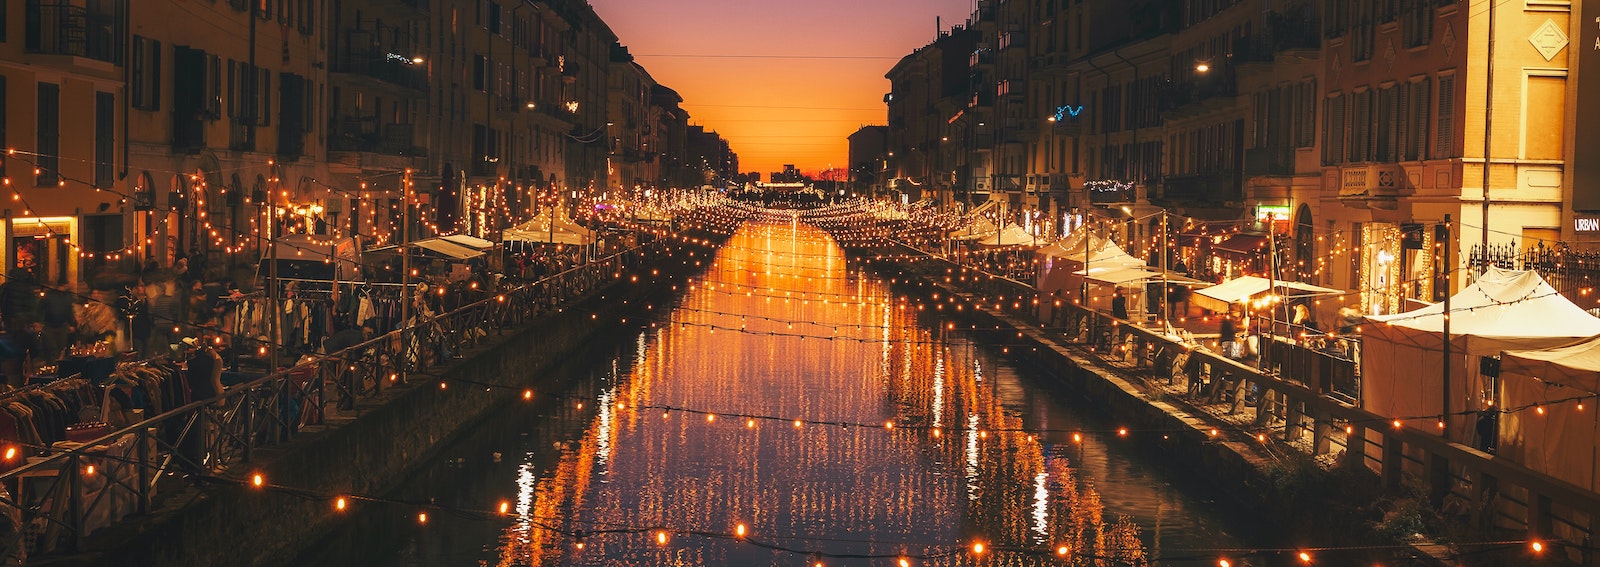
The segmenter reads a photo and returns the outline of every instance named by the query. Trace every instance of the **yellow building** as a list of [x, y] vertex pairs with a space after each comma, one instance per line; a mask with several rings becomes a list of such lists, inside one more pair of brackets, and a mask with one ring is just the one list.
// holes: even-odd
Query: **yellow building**
[[191, 265], [206, 264], [212, 277], [227, 266], [252, 266], [272, 232], [318, 232], [319, 224], [337, 224], [337, 206], [326, 206], [340, 193], [324, 184], [322, 114], [327, 84], [326, 61], [327, 24], [317, 2], [264, 2], [252, 12], [247, 2], [143, 2], [129, 12], [129, 127], [127, 141], [132, 186], [143, 204], [128, 220], [141, 260], [168, 266], [180, 255], [189, 256]]
[[129, 160], [117, 142], [129, 131], [124, 110], [127, 52], [119, 40], [126, 28], [122, 2], [95, 3], [97, 10], [90, 10], [84, 3], [47, 5], [31, 2], [0, 3], [5, 11], [0, 32], [0, 143], [5, 144], [3, 204], [0, 208], [0, 256], [8, 269], [25, 268], [41, 281], [55, 285], [76, 283], [83, 272], [130, 257], [132, 240], [123, 220], [124, 211], [131, 209]]

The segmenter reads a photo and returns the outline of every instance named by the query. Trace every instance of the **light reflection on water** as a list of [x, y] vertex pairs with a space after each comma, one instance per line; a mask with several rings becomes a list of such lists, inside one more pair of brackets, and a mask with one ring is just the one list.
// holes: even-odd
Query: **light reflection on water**
[[[742, 522], [756, 539], [791, 549], [850, 555], [936, 554], [974, 541], [1039, 550], [1044, 556], [1003, 553], [977, 561], [965, 552], [913, 564], [1060, 565], [1050, 553], [1060, 545], [1084, 556], [1132, 558], [1170, 548], [1219, 547], [1234, 543], [1200, 502], [1184, 497], [1141, 462], [1108, 447], [1095, 435], [1076, 445], [1064, 434], [1030, 435], [1006, 429], [1069, 429], [1083, 422], [1024, 383], [1016, 370], [956, 336], [918, 324], [916, 310], [903, 308], [885, 282], [848, 270], [842, 251], [817, 230], [787, 225], [747, 225], [736, 234], [659, 330], [633, 336], [589, 383], [574, 387], [590, 397], [584, 407], [547, 407], [556, 416], [508, 416], [486, 426], [451, 451], [471, 454], [464, 465], [431, 467], [402, 492], [448, 505], [486, 509], [498, 493], [514, 502], [514, 518], [499, 522], [445, 519], [424, 529], [401, 525], [398, 514], [373, 511], [352, 526], [371, 544], [341, 542], [309, 554], [311, 564], [650, 565], [809, 565], [808, 554], [765, 549], [731, 539], [677, 533], [664, 547], [653, 542], [653, 528], [729, 534]], [[825, 559], [826, 565], [892, 565], [893, 559]], [[899, 428], [790, 423], [787, 419], [876, 424], [893, 421]], [[505, 450], [505, 463], [484, 463], [481, 454]], [[548, 528], [587, 532], [580, 550], [571, 536]], [[661, 406], [709, 411], [716, 416], [661, 410]], [[749, 421], [740, 414], [783, 419]]]

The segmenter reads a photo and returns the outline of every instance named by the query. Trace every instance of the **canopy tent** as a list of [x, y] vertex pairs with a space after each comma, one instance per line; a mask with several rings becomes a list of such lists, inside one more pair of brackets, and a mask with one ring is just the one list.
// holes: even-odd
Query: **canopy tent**
[[1036, 287], [1041, 292], [1055, 292], [1059, 295], [1075, 295], [1083, 282], [1083, 269], [1086, 258], [1092, 276], [1097, 270], [1143, 267], [1146, 261], [1131, 256], [1110, 240], [1090, 235], [1084, 236], [1085, 231], [1080, 230], [1067, 238], [1038, 250], [1036, 256], [1040, 265]]
[[[1592, 397], [1600, 393], [1600, 339], [1590, 339], [1577, 344], [1553, 349], [1508, 351], [1502, 354], [1500, 404], [1504, 408], [1543, 408], [1543, 412], [1529, 409], [1504, 413], [1499, 416], [1499, 440], [1496, 455], [1590, 491], [1600, 490], [1600, 418], [1594, 410], [1580, 411], [1574, 398]], [[1586, 402], [1591, 409], [1594, 404], [1591, 400]]]
[[460, 234], [441, 236], [443, 240], [469, 248], [481, 251], [486, 251], [491, 249], [496, 245], [492, 241], [468, 235]]
[[[1094, 283], [1113, 285], [1146, 283], [1145, 282], [1157, 283], [1163, 280], [1167, 283], [1189, 286], [1210, 286], [1209, 282], [1198, 280], [1170, 270], [1165, 272], [1165, 278], [1159, 268], [1145, 266], [1125, 267], [1115, 266], [1113, 267], [1093, 267], [1088, 270], [1087, 278]], [[1072, 272], [1076, 275], [1084, 275], [1084, 270]]]
[[958, 230], [952, 233], [949, 238], [953, 240], [977, 240], [993, 234], [997, 233], [999, 229], [994, 223], [985, 217], [980, 216], [973, 219], [970, 223]]
[[1034, 246], [1038, 240], [1025, 229], [1018, 225], [1012, 224], [1001, 230], [979, 240], [978, 245], [993, 247], [1012, 246]]
[[551, 243], [577, 245], [586, 245], [595, 241], [593, 232], [563, 217], [551, 221], [551, 211], [547, 209], [534, 218], [513, 228], [503, 229], [501, 237], [502, 242]]
[[[1600, 334], [1600, 321], [1564, 298], [1535, 272], [1489, 268], [1476, 282], [1450, 297], [1451, 360], [1443, 360], [1443, 303], [1399, 314], [1368, 317], [1361, 353], [1363, 407], [1385, 417], [1439, 416], [1446, 413], [1445, 399], [1449, 400], [1448, 413], [1479, 410], [1491, 384], [1480, 373], [1480, 358], [1498, 355], [1502, 351], [1552, 348]], [[1473, 432], [1470, 418], [1458, 415], [1449, 417], [1451, 438], [1458, 440], [1471, 439]], [[1442, 369], [1447, 362], [1452, 380], [1446, 392]]]
[[338, 238], [326, 235], [292, 234], [275, 238], [271, 248], [264, 251], [257, 272], [264, 277], [271, 275], [270, 266], [274, 249], [276, 250], [277, 268], [276, 277], [283, 279], [319, 281], [362, 281], [362, 252], [359, 240], [354, 237]]
[[450, 260], [465, 260], [485, 255], [484, 251], [464, 246], [443, 238], [430, 238], [411, 242], [409, 246], [429, 251]]
[[1232, 304], [1247, 303], [1257, 296], [1267, 293], [1271, 289], [1276, 289], [1277, 294], [1286, 298], [1297, 298], [1342, 293], [1338, 290], [1297, 282], [1278, 280], [1270, 283], [1268, 279], [1254, 276], [1243, 276], [1198, 291], [1191, 299], [1194, 304], [1206, 309], [1222, 312], [1230, 310]]

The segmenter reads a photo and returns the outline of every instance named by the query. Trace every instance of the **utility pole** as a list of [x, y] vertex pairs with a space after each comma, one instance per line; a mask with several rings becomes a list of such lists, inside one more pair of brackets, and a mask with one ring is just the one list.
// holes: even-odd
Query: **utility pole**
[[[1445, 293], [1443, 301], [1442, 318], [1443, 345], [1442, 350], [1443, 357], [1442, 386], [1443, 396], [1441, 410], [1445, 426], [1441, 431], [1442, 436], [1449, 439], [1448, 417], [1450, 413], [1451, 385], [1451, 364], [1452, 354], [1450, 321], [1451, 317], [1451, 269], [1450, 254], [1451, 214], [1445, 214], [1440, 228], [1444, 236], [1442, 240], [1443, 254], [1441, 265], [1445, 267], [1444, 279], [1445, 283]], [[1436, 240], [1440, 240], [1437, 236], [1441, 231], [1436, 229]]]
[[1496, 3], [1492, 1], [1488, 3], [1487, 27], [1488, 38], [1486, 56], [1486, 76], [1485, 121], [1483, 153], [1482, 195], [1480, 224], [1481, 238], [1480, 244], [1482, 253], [1486, 255], [1488, 250], [1489, 232], [1488, 218], [1490, 213], [1490, 176], [1493, 105], [1494, 79], [1495, 23]]
[[410, 276], [409, 242], [411, 215], [411, 197], [412, 169], [405, 168], [400, 188], [402, 197], [402, 223], [399, 249], [401, 256], [401, 293], [400, 310], [402, 355], [399, 367], [399, 380], [406, 383], [406, 357], [411, 354], [407, 351], [412, 348], [410, 341], [413, 337], [407, 337], [408, 323], [411, 309]]
[[1164, 207], [1161, 212], [1161, 259], [1160, 264], [1162, 281], [1161, 292], [1162, 319], [1163, 325], [1162, 333], [1165, 334], [1170, 315], [1168, 299], [1169, 295], [1168, 287], [1169, 283], [1167, 274], [1168, 270], [1168, 226], [1167, 211]]

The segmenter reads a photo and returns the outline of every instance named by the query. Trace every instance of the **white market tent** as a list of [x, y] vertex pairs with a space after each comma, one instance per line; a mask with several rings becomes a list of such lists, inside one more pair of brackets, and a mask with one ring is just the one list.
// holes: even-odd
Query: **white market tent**
[[[1489, 268], [1476, 282], [1450, 297], [1451, 350], [1449, 393], [1443, 383], [1443, 303], [1393, 315], [1367, 317], [1361, 352], [1363, 406], [1376, 414], [1397, 419], [1444, 415], [1444, 398], [1448, 396], [1450, 413], [1479, 410], [1491, 384], [1480, 373], [1480, 358], [1498, 355], [1501, 351], [1546, 349], [1570, 344], [1575, 341], [1600, 335], [1600, 320], [1565, 299], [1535, 272]], [[1456, 440], [1470, 440], [1473, 434], [1473, 420], [1466, 416], [1449, 416], [1449, 435]]]
[[548, 209], [534, 218], [515, 227], [504, 229], [501, 236], [502, 242], [547, 243], [578, 245], [586, 245], [594, 242], [593, 232], [565, 218], [556, 218], [552, 224], [550, 210]]
[[1593, 410], [1594, 400], [1585, 400], [1586, 410], [1579, 410], [1574, 398], [1591, 397], [1600, 393], [1600, 339], [1592, 339], [1577, 344], [1546, 350], [1507, 351], [1502, 354], [1500, 403], [1502, 407], [1515, 409], [1545, 406], [1542, 413], [1533, 409], [1504, 413], [1499, 416], [1499, 440], [1496, 455], [1590, 491], [1600, 490], [1600, 413]]
[[409, 246], [430, 251], [452, 260], [465, 260], [485, 255], [484, 251], [457, 244], [444, 238], [430, 238], [411, 242]]
[[1034, 246], [1037, 241], [1035, 237], [1019, 225], [1011, 224], [1001, 230], [979, 240], [978, 245], [993, 247], [1014, 246]]
[[495, 246], [494, 242], [485, 239], [463, 234], [455, 234], [439, 237], [444, 240], [470, 248], [482, 251], [487, 251], [491, 249]]
[[[1055, 292], [1059, 295], [1075, 297], [1082, 283], [1084, 263], [1087, 255], [1090, 277], [1113, 269], [1136, 268], [1145, 266], [1146, 262], [1130, 255], [1110, 240], [1092, 236], [1085, 238], [1084, 231], [1080, 231], [1056, 243], [1039, 249], [1035, 254], [1041, 266], [1035, 288], [1042, 292]], [[1091, 249], [1086, 252], [1086, 246]]]
[[1342, 293], [1338, 290], [1297, 282], [1279, 280], [1272, 282], [1265, 278], [1253, 276], [1243, 276], [1198, 291], [1190, 298], [1194, 304], [1206, 309], [1221, 312], [1229, 311], [1232, 305], [1249, 302], [1257, 296], [1265, 294], [1275, 287], [1278, 294], [1287, 299]]
[[970, 224], [954, 232], [950, 235], [950, 239], [955, 240], [977, 240], [993, 234], [997, 233], [999, 229], [994, 223], [985, 217], [979, 216], [972, 220]]

